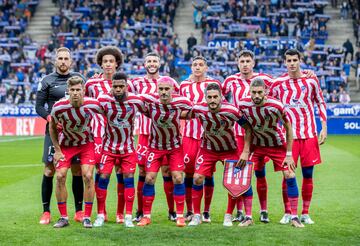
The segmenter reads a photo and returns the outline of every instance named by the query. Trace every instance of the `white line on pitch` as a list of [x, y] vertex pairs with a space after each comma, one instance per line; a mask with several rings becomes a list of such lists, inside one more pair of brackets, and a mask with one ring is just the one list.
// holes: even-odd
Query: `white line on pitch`
[[0, 168], [16, 168], [31, 167], [35, 167], [44, 166], [44, 164], [15, 164], [11, 165], [0, 165]]
[[0, 139], [0, 143], [8, 142], [23, 141], [38, 139], [42, 138], [44, 137], [37, 136], [35, 137], [19, 138], [4, 139]]

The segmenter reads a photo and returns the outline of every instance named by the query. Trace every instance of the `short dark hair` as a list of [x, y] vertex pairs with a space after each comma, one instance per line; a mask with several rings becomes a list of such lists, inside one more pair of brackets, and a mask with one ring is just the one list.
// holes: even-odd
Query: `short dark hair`
[[70, 77], [67, 81], [67, 86], [68, 88], [75, 85], [80, 84], [82, 84], [83, 86], [84, 82], [83, 78], [82, 78], [79, 76], [74, 76]]
[[250, 56], [253, 60], [255, 56], [253, 52], [249, 50], [245, 49], [246, 50], [242, 50], [239, 54], [238, 58], [241, 58], [243, 56], [248, 57], [246, 56]]
[[219, 91], [219, 92], [221, 96], [221, 90], [220, 86], [216, 83], [209, 83], [206, 88], [205, 91], [206, 96], [208, 94], [206, 93], [210, 90], [215, 90]]
[[266, 85], [263, 79], [259, 78], [255, 78], [254, 81], [253, 79], [250, 85], [250, 87], [258, 87], [260, 86], [266, 88]]
[[193, 56], [192, 62], [196, 61], [197, 60], [203, 60], [207, 66], [207, 59], [203, 56], [195, 56], [194, 58]]
[[101, 67], [102, 66], [102, 62], [103, 56], [108, 55], [113, 55], [115, 58], [117, 65], [116, 69], [117, 69], [122, 65], [123, 61], [123, 55], [119, 48], [118, 48], [115, 46], [107, 46], [98, 50], [98, 51], [96, 54], [96, 60], [97, 64]]
[[118, 72], [114, 73], [112, 77], [112, 81], [117, 80], [123, 80], [127, 81], [127, 75], [125, 73], [121, 72]]
[[300, 60], [301, 58], [301, 53], [296, 49], [289, 49], [284, 53], [284, 57], [283, 57], [285, 60], [287, 55], [294, 56], [292, 55], [297, 55]]
[[150, 56], [154, 56], [159, 58], [160, 61], [160, 55], [158, 53], [154, 52], [150, 52], [146, 54], [145, 57], [146, 58]]
[[61, 47], [57, 49], [56, 50], [55, 52], [56, 56], [57, 56], [59, 52], [68, 52], [70, 55], [71, 57], [71, 51], [66, 47]]

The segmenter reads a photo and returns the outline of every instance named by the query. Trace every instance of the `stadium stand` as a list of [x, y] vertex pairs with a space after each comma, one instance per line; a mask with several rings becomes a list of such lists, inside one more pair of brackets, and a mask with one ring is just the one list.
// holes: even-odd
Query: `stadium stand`
[[[330, 16], [323, 14], [328, 1], [255, 1], [251, 0], [241, 1], [204, 0], [193, 1], [194, 11], [194, 25], [202, 30], [203, 39], [196, 42], [189, 51], [179, 47], [179, 38], [174, 31], [174, 20], [179, 0], [92, 1], [56, 1], [60, 12], [52, 18], [53, 35], [46, 44], [35, 44], [24, 31], [29, 21], [34, 14], [38, 1], [31, 1], [10, 0], [0, 4], [0, 66], [1, 81], [0, 88], [0, 103], [33, 103], [38, 82], [42, 76], [52, 71], [53, 67], [51, 60], [55, 48], [64, 45], [72, 50], [75, 63], [73, 68], [89, 77], [100, 70], [94, 60], [97, 49], [105, 45], [116, 45], [123, 51], [125, 60], [122, 68], [125, 72], [134, 76], [145, 73], [142, 64], [144, 54], [155, 49], [163, 58], [160, 72], [182, 81], [190, 72], [190, 58], [196, 55], [203, 55], [209, 59], [210, 63], [209, 75], [222, 81], [229, 75], [237, 72], [236, 55], [242, 49], [251, 49], [256, 55], [256, 70], [277, 76], [286, 71], [281, 58], [286, 49], [295, 47], [304, 53], [304, 68], [315, 70], [319, 78], [322, 89], [330, 95], [343, 89], [347, 91], [351, 65], [356, 69], [360, 65], [359, 52], [353, 51], [354, 61], [345, 58], [345, 49], [340, 46], [327, 45], [328, 38], [327, 25]], [[354, 34], [359, 32], [359, 14], [358, 7], [354, 1], [350, 1], [350, 12], [354, 25]]]

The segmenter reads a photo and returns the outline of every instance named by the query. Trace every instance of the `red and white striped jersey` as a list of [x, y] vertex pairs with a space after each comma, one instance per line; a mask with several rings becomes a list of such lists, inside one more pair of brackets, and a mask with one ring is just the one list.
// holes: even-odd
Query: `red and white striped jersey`
[[234, 105], [224, 102], [223, 101], [221, 108], [219, 112], [215, 113], [210, 112], [207, 103], [203, 103], [195, 104], [192, 111], [192, 116], [198, 118], [204, 130], [204, 132], [201, 144], [201, 148], [217, 152], [226, 151], [237, 150], [237, 144], [235, 138], [234, 129], [233, 129], [235, 122], [241, 118], [239, 111]]
[[[220, 87], [221, 89], [221, 83], [217, 80], [207, 77], [204, 81], [196, 82], [194, 81], [189, 78], [181, 82], [180, 87], [180, 95], [189, 98], [194, 104], [204, 102], [206, 101], [205, 96], [205, 90], [208, 84], [213, 83], [217, 83]], [[202, 127], [199, 120], [195, 118], [196, 119], [193, 119], [187, 120], [184, 129], [183, 135], [187, 137], [191, 137], [195, 139], [201, 139], [201, 138], [203, 131]]]
[[[138, 77], [131, 80], [128, 84], [128, 91], [133, 93], [136, 94], [148, 94], [153, 93], [151, 94], [157, 93], [157, 80], [159, 79], [148, 79], [145, 77]], [[147, 117], [143, 115], [140, 115], [138, 119], [139, 119], [138, 126], [139, 124], [139, 134], [146, 135], [150, 135], [150, 132], [151, 120]], [[174, 90], [175, 94], [179, 92], [179, 88], [178, 84], [176, 84]]]
[[[93, 79], [89, 79], [85, 84], [85, 95], [96, 99], [102, 94], [105, 93], [109, 93], [112, 87], [112, 82], [111, 80], [107, 80], [103, 78], [95, 78]], [[95, 137], [100, 137], [104, 136], [105, 132], [106, 118], [102, 115], [97, 115], [92, 119], [91, 124], [93, 130], [94, 136]]]
[[148, 112], [148, 114], [152, 121], [151, 126], [151, 132], [149, 144], [151, 148], [162, 150], [170, 150], [181, 146], [180, 119], [181, 112], [187, 110], [191, 110], [192, 104], [188, 98], [173, 94], [172, 96], [172, 100], [170, 104], [164, 104], [160, 103], [159, 96], [158, 94], [141, 94], [140, 96], [145, 103], [145, 107]]
[[279, 121], [285, 122], [289, 122], [284, 105], [278, 100], [269, 96], [263, 106], [259, 106], [255, 105], [250, 97], [246, 97], [239, 101], [239, 107], [240, 111], [247, 120], [252, 127], [253, 131], [253, 144], [259, 146], [264, 146], [268, 147], [281, 146], [285, 144], [286, 140], [284, 135], [283, 128], [280, 126]]
[[117, 101], [112, 94], [105, 93], [99, 96], [98, 100], [100, 104], [107, 121], [104, 138], [103, 139], [103, 151], [114, 154], [125, 154], [134, 152], [134, 140], [133, 138], [134, 124], [136, 117], [136, 113], [139, 108], [144, 108], [143, 103], [139, 97], [133, 94], [129, 93], [126, 99], [122, 102]]
[[320, 114], [321, 121], [326, 121], [327, 117], [326, 112], [326, 106], [318, 79], [316, 77], [292, 79], [287, 74], [285, 74], [275, 80], [270, 90], [270, 95], [280, 100], [284, 104], [291, 123], [292, 124], [294, 139], [303, 139], [317, 137], [317, 132], [314, 111], [314, 104], [317, 104]]
[[[270, 75], [262, 73], [253, 73], [253, 76], [249, 79], [245, 79], [241, 78], [241, 73], [237, 73], [235, 74], [230, 76], [226, 78], [223, 84], [222, 88], [222, 92], [224, 96], [230, 93], [231, 97], [230, 102], [231, 103], [238, 107], [240, 99], [244, 98], [248, 96], [249, 96], [250, 90], [250, 85], [253, 79], [258, 78], [259, 78], [263, 79], [268, 89], [269, 87], [270, 89], [273, 79]], [[238, 136], [244, 136], [245, 132], [246, 131], [237, 124], [235, 124], [235, 135]]]
[[56, 124], [60, 122], [63, 128], [62, 132], [63, 134], [60, 138], [60, 145], [67, 146], [77, 146], [93, 142], [93, 135], [90, 123], [91, 118], [97, 114], [101, 114], [102, 112], [99, 102], [95, 99], [87, 97], [85, 97], [82, 105], [78, 108], [73, 107], [68, 99], [62, 99], [56, 102], [53, 107], [51, 114]]

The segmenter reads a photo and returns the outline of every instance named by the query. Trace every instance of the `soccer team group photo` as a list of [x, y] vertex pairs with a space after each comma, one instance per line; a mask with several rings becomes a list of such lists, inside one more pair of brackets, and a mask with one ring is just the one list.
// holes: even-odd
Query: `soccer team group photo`
[[0, 232], [0, 245], [35, 244], [76, 245], [90, 244], [109, 245], [127, 243], [135, 245], [187, 245], [199, 242], [214, 245], [268, 244], [273, 245], [330, 245], [334, 244], [359, 245], [360, 226], [356, 216], [359, 204], [360, 120], [360, 2], [355, 0], [332, 1], [234, 0], [120, 0], [106, 1], [64, 0], [6, 0], [0, 2], [0, 198]]

